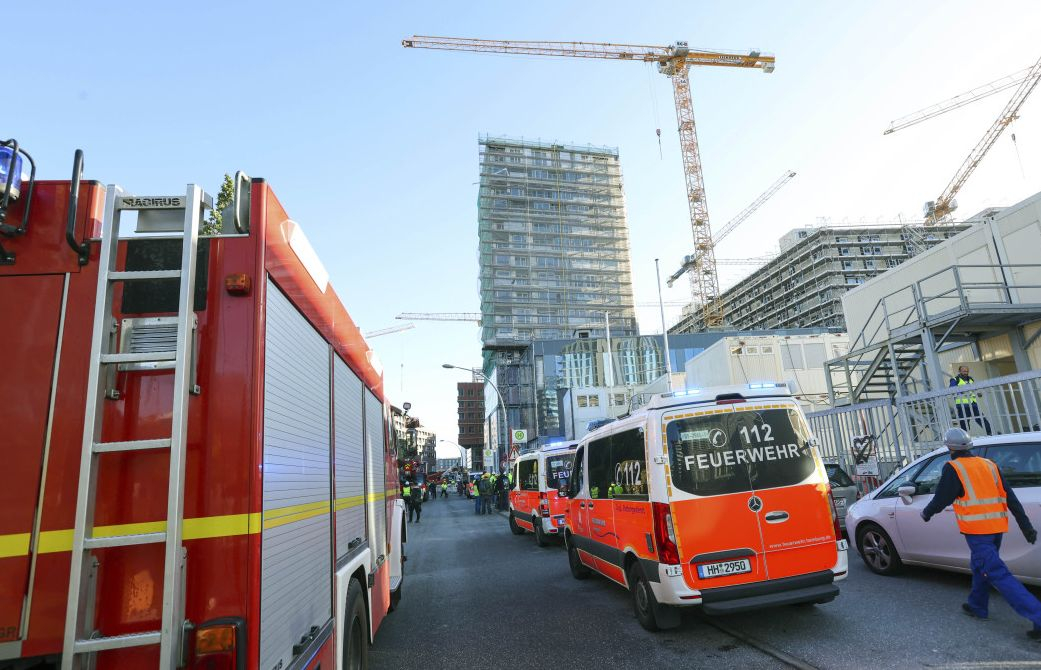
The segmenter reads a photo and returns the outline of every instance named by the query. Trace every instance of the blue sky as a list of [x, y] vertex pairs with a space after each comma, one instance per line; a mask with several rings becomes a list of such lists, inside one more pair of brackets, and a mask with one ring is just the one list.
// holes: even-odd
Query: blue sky
[[[710, 213], [717, 229], [789, 168], [799, 175], [719, 247], [720, 258], [767, 255], [783, 232], [828, 217], [834, 222], [918, 217], [922, 203], [937, 196], [1008, 98], [1005, 94], [885, 138], [889, 120], [1031, 65], [1037, 58], [1041, 3], [964, 1], [846, 3], [568, 2], [517, 3], [408, 2], [394, 3], [250, 2], [15, 3], [3, 10], [15, 63], [4, 68], [7, 85], [0, 135], [17, 138], [35, 157], [42, 178], [67, 178], [74, 148], [85, 149], [87, 176], [140, 193], [176, 193], [193, 181], [215, 192], [223, 173], [240, 169], [268, 179], [291, 215], [304, 227], [356, 321], [366, 330], [391, 326], [400, 311], [475, 311], [479, 310], [476, 224], [477, 136], [482, 133], [618, 146], [625, 181], [637, 302], [655, 300], [653, 258], [661, 256], [664, 275], [676, 267], [690, 240], [670, 83], [649, 66], [636, 63], [505, 56], [403, 49], [400, 41], [411, 34], [663, 44], [682, 39], [697, 47], [739, 50], [757, 48], [777, 55], [777, 72], [701, 69], [691, 75]], [[414, 330], [371, 340], [384, 363], [391, 400], [413, 402], [413, 412], [446, 439], [455, 439], [455, 374], [440, 363], [479, 364], [479, 331], [473, 324], [419, 322]], [[1041, 100], [1034, 98], [1014, 126], [1020, 153], [1005, 135], [958, 197], [964, 216], [990, 205], [1009, 204], [1041, 190]], [[660, 330], [653, 308], [639, 311], [646, 332]], [[724, 284], [733, 283], [750, 269], [721, 267]], [[688, 290], [678, 283], [665, 300], [681, 301]], [[662, 129], [662, 156], [654, 132]]]

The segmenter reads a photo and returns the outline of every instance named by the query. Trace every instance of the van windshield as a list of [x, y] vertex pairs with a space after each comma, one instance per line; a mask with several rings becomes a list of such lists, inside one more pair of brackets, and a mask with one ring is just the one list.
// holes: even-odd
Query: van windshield
[[794, 409], [766, 409], [762, 410], [748, 410], [678, 419], [668, 423], [666, 431], [670, 458], [670, 468], [673, 484], [687, 493], [702, 496], [717, 495], [792, 485], [804, 481], [814, 472], [815, 463], [809, 443], [811, 434], [802, 416]]
[[567, 486], [571, 473], [574, 458], [574, 454], [560, 454], [562, 455], [547, 456], [545, 460], [546, 464], [546, 484], [547, 490], [559, 490], [561, 486]]

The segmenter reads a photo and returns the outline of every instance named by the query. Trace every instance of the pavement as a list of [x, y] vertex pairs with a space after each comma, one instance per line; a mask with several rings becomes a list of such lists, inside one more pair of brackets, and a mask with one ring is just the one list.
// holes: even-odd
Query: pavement
[[[685, 612], [681, 628], [661, 633], [647, 633], [636, 621], [627, 590], [597, 575], [581, 582], [572, 578], [561, 546], [537, 547], [531, 534], [511, 535], [505, 514], [474, 515], [472, 501], [454, 495], [424, 504], [421, 524], [407, 524], [405, 577], [401, 603], [378, 630], [370, 659], [373, 668], [543, 668], [613, 670], [624, 668], [785, 668], [780, 661], [707, 623], [695, 610]], [[969, 587], [969, 576], [909, 567], [902, 576], [886, 578], [869, 573], [854, 550], [850, 552], [850, 577], [841, 584], [842, 594], [832, 603], [811, 607], [776, 608], [721, 618], [723, 624], [819, 668], [1041, 668], [1041, 644], [1025, 637], [1029, 624], [1014, 614], [1000, 596], [993, 595], [990, 621], [973, 620], [959, 612]]]

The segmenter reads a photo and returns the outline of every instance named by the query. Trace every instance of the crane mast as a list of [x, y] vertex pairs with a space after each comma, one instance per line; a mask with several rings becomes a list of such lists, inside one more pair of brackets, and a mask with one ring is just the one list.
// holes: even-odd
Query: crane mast
[[[784, 174], [763, 193], [724, 226], [714, 235], [713, 246], [717, 244], [747, 219], [775, 194], [791, 179], [797, 174], [793, 171], [787, 169]], [[667, 279], [667, 284], [670, 288], [676, 280], [689, 270], [698, 271], [705, 259], [700, 254], [696, 253], [685, 256], [683, 265]], [[718, 260], [713, 260], [716, 266], [724, 263]]]
[[723, 308], [719, 298], [719, 286], [691, 94], [688, 73], [690, 66], [759, 68], [768, 73], [774, 70], [775, 58], [755, 50], [746, 53], [690, 49], [687, 43], [680, 41], [668, 46], [580, 42], [511, 41], [446, 37], [414, 36], [402, 41], [403, 47], [526, 55], [624, 60], [657, 64], [658, 71], [672, 79], [689, 212], [695, 253], [701, 260], [696, 270], [690, 273], [692, 301], [703, 309], [705, 327], [712, 328], [723, 326]]

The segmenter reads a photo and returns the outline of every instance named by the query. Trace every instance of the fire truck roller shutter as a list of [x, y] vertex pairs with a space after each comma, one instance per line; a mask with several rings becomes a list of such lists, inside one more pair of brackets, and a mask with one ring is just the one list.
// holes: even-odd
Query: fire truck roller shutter
[[386, 509], [385, 447], [383, 407], [375, 395], [366, 389], [365, 394], [365, 421], [366, 457], [368, 476], [367, 488], [370, 513], [370, 543], [374, 563], [372, 569], [378, 568], [376, 561], [387, 553], [386, 544], [387, 540], [386, 535], [387, 520]]
[[337, 559], [342, 559], [353, 549], [352, 542], [358, 547], [366, 538], [364, 487], [364, 454], [363, 435], [362, 382], [340, 358], [334, 356], [335, 458], [334, 466], [335, 496], [334, 507], [335, 511]]
[[261, 559], [260, 668], [289, 667], [293, 646], [314, 626], [323, 627], [331, 617], [331, 534], [329, 509], [331, 488], [330, 473], [330, 382], [328, 345], [269, 278], [267, 285], [264, 412], [263, 478], [263, 520]]

